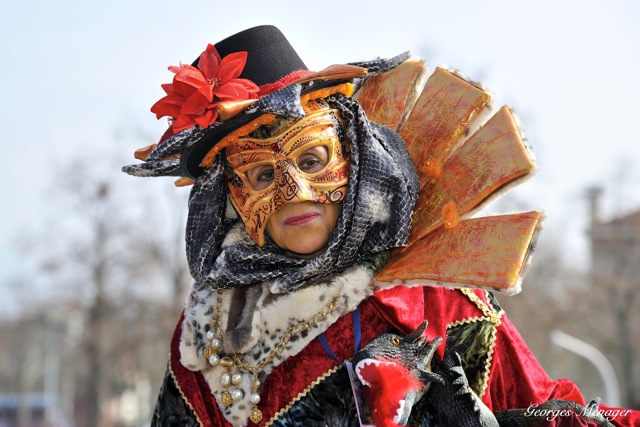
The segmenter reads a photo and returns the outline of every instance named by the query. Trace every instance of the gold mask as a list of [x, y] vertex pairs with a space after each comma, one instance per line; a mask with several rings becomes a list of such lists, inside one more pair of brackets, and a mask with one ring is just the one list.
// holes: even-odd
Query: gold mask
[[226, 156], [233, 170], [227, 176], [230, 200], [242, 219], [246, 230], [259, 246], [264, 246], [264, 230], [271, 215], [287, 204], [306, 201], [321, 203], [341, 203], [346, 194], [349, 170], [349, 153], [344, 153], [336, 125], [338, 111], [330, 109], [322, 100], [309, 101], [305, 107], [306, 117], [289, 124], [275, 135], [265, 138], [247, 136], [240, 138], [226, 148]]

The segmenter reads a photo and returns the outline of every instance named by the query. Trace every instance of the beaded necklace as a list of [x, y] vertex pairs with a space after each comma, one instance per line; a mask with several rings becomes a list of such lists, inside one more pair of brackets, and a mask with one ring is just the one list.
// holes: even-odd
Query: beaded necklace
[[224, 390], [221, 396], [221, 403], [225, 408], [244, 398], [244, 392], [236, 387], [242, 383], [245, 374], [251, 375], [252, 379], [251, 383], [252, 391], [249, 400], [253, 406], [249, 417], [252, 422], [258, 423], [262, 420], [263, 414], [257, 406], [260, 401], [260, 388], [262, 384], [260, 380], [260, 375], [264, 368], [271, 363], [277, 356], [281, 355], [292, 338], [306, 330], [316, 326], [325, 319], [337, 307], [339, 300], [339, 295], [332, 296], [327, 303], [323, 305], [319, 311], [310, 317], [292, 326], [284, 332], [275, 348], [261, 361], [254, 365], [245, 362], [235, 353], [225, 354], [223, 348], [223, 335], [220, 318], [222, 309], [222, 290], [218, 290], [216, 298], [216, 310], [209, 324], [210, 328], [206, 335], [208, 342], [204, 349], [203, 353], [212, 367], [220, 366], [224, 368], [220, 380]]

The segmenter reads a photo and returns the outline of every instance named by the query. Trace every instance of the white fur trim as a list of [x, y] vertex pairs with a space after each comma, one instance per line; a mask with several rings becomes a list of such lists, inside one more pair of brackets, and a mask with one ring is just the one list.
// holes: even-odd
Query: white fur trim
[[[325, 331], [341, 317], [357, 308], [361, 301], [372, 295], [373, 291], [370, 285], [372, 275], [371, 271], [362, 266], [353, 266], [342, 273], [322, 283], [306, 287], [288, 294], [270, 294], [268, 284], [263, 285], [263, 291], [258, 301], [252, 321], [251, 335], [246, 346], [238, 356], [248, 364], [254, 365], [265, 358], [275, 347], [286, 330], [318, 312], [334, 296], [338, 296], [339, 302], [335, 309], [321, 322], [315, 327], [308, 329], [307, 335], [287, 344], [285, 351], [262, 371], [266, 375], [285, 360], [297, 354], [321, 333]], [[214, 315], [216, 304], [217, 291], [210, 290], [194, 282], [186, 302], [182, 336], [180, 345], [181, 363], [190, 370], [201, 371], [218, 403], [224, 389], [220, 382], [220, 377], [225, 370], [221, 367], [211, 367], [202, 354], [207, 343], [205, 327]], [[236, 387], [244, 391], [244, 398], [226, 408], [219, 404], [219, 408], [229, 422], [235, 426], [246, 426], [250, 412], [253, 406], [249, 401], [251, 390], [251, 378], [245, 373], [242, 383]], [[233, 290], [224, 290], [222, 296], [223, 302], [221, 316], [222, 329], [226, 330]]]

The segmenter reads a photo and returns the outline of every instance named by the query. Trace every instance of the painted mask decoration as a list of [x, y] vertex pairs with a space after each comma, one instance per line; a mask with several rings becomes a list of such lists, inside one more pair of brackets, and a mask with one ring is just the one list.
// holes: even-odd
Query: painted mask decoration
[[349, 153], [340, 136], [341, 123], [337, 111], [332, 109], [321, 99], [308, 101], [304, 107], [306, 115], [303, 119], [290, 122], [278, 120], [273, 124], [239, 139], [226, 148], [226, 156], [232, 170], [227, 173], [230, 200], [241, 218], [248, 233], [259, 246], [263, 246], [265, 241], [265, 228], [271, 215], [287, 204], [308, 201], [320, 203], [341, 203], [345, 197], [349, 175]]

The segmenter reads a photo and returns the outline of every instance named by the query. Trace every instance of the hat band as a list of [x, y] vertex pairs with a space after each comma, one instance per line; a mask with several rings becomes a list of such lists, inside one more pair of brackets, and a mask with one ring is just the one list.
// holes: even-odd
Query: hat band
[[297, 70], [285, 76], [274, 82], [266, 84], [259, 86], [259, 96], [264, 96], [270, 94], [279, 90], [290, 84], [294, 81], [301, 78], [313, 73], [312, 71], [308, 70]]

